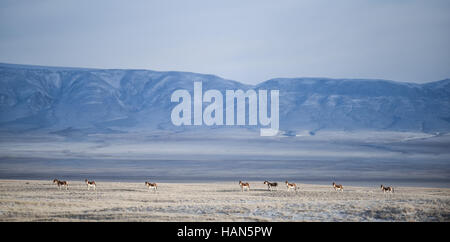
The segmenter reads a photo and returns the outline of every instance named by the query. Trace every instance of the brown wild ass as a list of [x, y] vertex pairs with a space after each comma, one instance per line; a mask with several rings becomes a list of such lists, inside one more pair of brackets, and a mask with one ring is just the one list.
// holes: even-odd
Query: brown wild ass
[[59, 190], [60, 189], [61, 189], [62, 186], [65, 186], [66, 190], [68, 190], [68, 182], [66, 181], [61, 181], [57, 179], [54, 179], [53, 182], [55, 184], [57, 184]]
[[94, 190], [96, 190], [96, 185], [95, 181], [90, 181], [87, 179], [85, 179], [85, 183], [87, 184], [87, 188], [89, 191], [90, 187], [93, 187]]
[[393, 187], [389, 187], [391, 186], [387, 187], [383, 186], [385, 185], [381, 185], [381, 190], [384, 192], [382, 193], [389, 192], [393, 193], [394, 191]]
[[334, 190], [338, 191], [336, 190], [343, 191], [343, 186], [341, 184], [337, 184], [334, 182], [332, 183]]
[[272, 189], [272, 187], [276, 187], [279, 185], [275, 182], [273, 183], [266, 181], [263, 183], [268, 186], [268, 190], [271, 191]]
[[290, 183], [287, 181], [285, 181], [285, 183], [287, 187], [287, 191], [291, 190], [289, 189], [295, 189], [293, 190], [297, 191], [297, 185], [294, 183]]
[[250, 190], [250, 186], [249, 183], [244, 183], [241, 181], [239, 181], [239, 184], [241, 188], [242, 193], [244, 190], [245, 187], [248, 191]]
[[155, 191], [157, 190], [157, 184], [155, 183], [151, 183], [146, 181], [145, 184], [148, 188], [149, 192], [151, 188], [152, 189]]

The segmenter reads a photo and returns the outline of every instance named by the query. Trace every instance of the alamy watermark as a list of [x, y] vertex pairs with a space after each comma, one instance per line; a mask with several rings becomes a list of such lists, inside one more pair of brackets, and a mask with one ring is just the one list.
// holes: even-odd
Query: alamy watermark
[[[258, 90], [258, 94], [255, 90], [250, 89], [245, 92], [242, 90], [225, 90], [225, 122], [224, 119], [224, 102], [222, 93], [218, 90], [212, 89], [203, 93], [202, 82], [194, 82], [194, 94], [193, 101], [190, 93], [187, 90], [181, 89], [174, 91], [171, 96], [171, 102], [179, 102], [172, 110], [171, 115], [171, 122], [176, 126], [187, 125], [192, 125], [192, 105], [193, 107], [193, 125], [225, 125], [229, 126], [236, 125], [258, 125], [258, 120], [260, 126], [265, 127], [260, 129], [260, 136], [274, 136], [278, 134], [279, 128], [279, 90], [270, 90], [270, 118], [268, 107], [268, 90]], [[246, 120], [246, 99], [248, 103], [248, 123]], [[210, 103], [204, 109], [203, 108], [203, 103]]]

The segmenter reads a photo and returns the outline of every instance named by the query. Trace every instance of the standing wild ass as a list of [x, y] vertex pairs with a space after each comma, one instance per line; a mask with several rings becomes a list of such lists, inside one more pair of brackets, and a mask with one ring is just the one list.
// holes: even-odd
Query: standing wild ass
[[90, 181], [87, 179], [85, 179], [85, 183], [87, 184], [87, 188], [89, 191], [90, 187], [93, 187], [94, 190], [96, 190], [96, 185], [95, 181]]
[[243, 193], [244, 189], [247, 189], [249, 192], [250, 188], [250, 187], [249, 183], [244, 183], [241, 181], [239, 181], [239, 186], [240, 184], [241, 190]]
[[336, 190], [343, 191], [343, 186], [341, 184], [337, 184], [334, 182], [332, 183], [334, 190], [338, 191]]
[[60, 189], [61, 189], [62, 186], [65, 186], [66, 190], [68, 190], [68, 182], [66, 181], [61, 181], [57, 179], [54, 179], [53, 182], [53, 184], [57, 184], [59, 190]]

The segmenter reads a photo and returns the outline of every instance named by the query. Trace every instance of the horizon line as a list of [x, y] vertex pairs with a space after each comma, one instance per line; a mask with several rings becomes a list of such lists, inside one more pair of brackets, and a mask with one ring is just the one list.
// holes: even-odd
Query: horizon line
[[341, 80], [348, 80], [371, 81], [380, 81], [400, 83], [406, 84], [421, 85], [443, 81], [450, 80], [450, 77], [439, 80], [425, 82], [421, 83], [405, 81], [400, 81], [388, 79], [372, 78], [357, 78], [335, 77], [322, 77], [318, 76], [310, 77], [306, 76], [290, 77], [276, 77], [261, 81], [255, 84], [251, 84], [244, 82], [226, 78], [220, 76], [216, 74], [206, 73], [202, 73], [190, 71], [166, 70], [166, 71], [150, 69], [140, 68], [112, 68], [90, 67], [80, 67], [58, 66], [50, 65], [28, 64], [22, 64], [2, 62], [0, 60], [0, 67], [6, 66], [37, 68], [35, 69], [44, 68], [64, 69], [77, 70], [110, 70], [133, 71], [148, 71], [164, 73], [176, 72], [177, 73], [185, 73], [203, 75], [214, 76], [224, 80], [236, 82], [246, 85], [253, 86], [257, 86], [264, 83], [268, 81], [279, 79], [318, 79]]

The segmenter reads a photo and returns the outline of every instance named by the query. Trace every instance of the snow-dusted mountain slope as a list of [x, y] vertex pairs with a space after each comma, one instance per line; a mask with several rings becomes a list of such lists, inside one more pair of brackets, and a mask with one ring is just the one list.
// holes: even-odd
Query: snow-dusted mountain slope
[[211, 75], [182, 72], [161, 72], [146, 70], [132, 70], [69, 68], [0, 64], [0, 129], [4, 131], [19, 131], [40, 130], [61, 132], [80, 129], [102, 132], [117, 130], [139, 129], [152, 130], [158, 129], [177, 130], [170, 120], [170, 113], [175, 104], [170, 102], [170, 97], [175, 89], [187, 89], [192, 93], [193, 81], [203, 81], [203, 90], [216, 89], [224, 93], [226, 89], [272, 89], [280, 90], [280, 129], [296, 133], [304, 131], [331, 130], [382, 130], [436, 132], [450, 132], [450, 79], [422, 84], [417, 84], [380, 80], [310, 78], [272, 79], [255, 86], [248, 85]]

